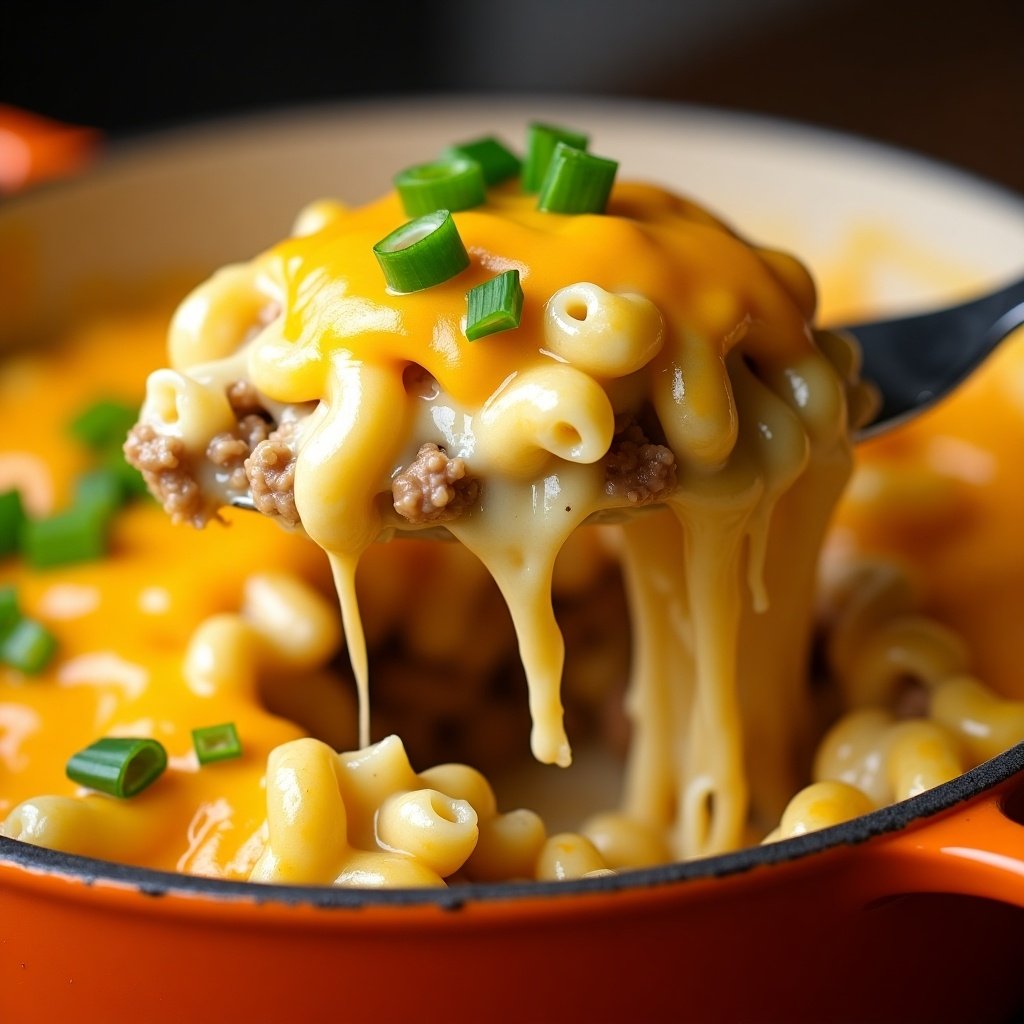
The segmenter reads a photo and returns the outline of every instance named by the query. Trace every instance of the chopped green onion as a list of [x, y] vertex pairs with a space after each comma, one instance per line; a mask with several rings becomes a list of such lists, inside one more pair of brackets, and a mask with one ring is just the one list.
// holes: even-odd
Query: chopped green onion
[[15, 588], [11, 586], [0, 587], [0, 639], [18, 622], [21, 617]]
[[468, 340], [473, 341], [488, 335], [516, 328], [520, 325], [524, 297], [517, 269], [511, 269], [473, 288], [467, 295], [467, 321], [465, 333]]
[[18, 548], [20, 535], [26, 518], [19, 490], [10, 490], [0, 493], [0, 557], [14, 553]]
[[69, 425], [69, 429], [73, 436], [87, 446], [98, 451], [103, 451], [123, 443], [128, 432], [138, 419], [138, 409], [120, 401], [108, 399], [101, 399], [81, 412]]
[[452, 145], [446, 149], [442, 155], [446, 158], [459, 157], [474, 161], [480, 165], [486, 185], [494, 185], [520, 174], [521, 161], [495, 137], [483, 137], [478, 139]]
[[99, 740], [71, 757], [66, 766], [66, 774], [71, 780], [89, 788], [120, 798], [132, 797], [153, 783], [165, 770], [167, 763], [166, 749], [156, 740], [145, 738], [133, 738], [107, 737]]
[[410, 167], [396, 175], [394, 182], [408, 216], [416, 217], [442, 209], [457, 211], [481, 205], [486, 201], [486, 185], [481, 165], [475, 161], [462, 157], [456, 157]]
[[560, 142], [556, 147], [538, 198], [538, 209], [548, 212], [565, 213], [604, 213], [618, 167], [618, 162], [590, 154]]
[[527, 192], [535, 192], [539, 191], [545, 179], [551, 159], [559, 143], [582, 150], [586, 150], [589, 140], [587, 135], [562, 127], [535, 122], [529, 125], [527, 136], [527, 151], [523, 168], [522, 181], [523, 190]]
[[41, 624], [20, 614], [15, 587], [0, 587], [0, 663], [7, 664], [28, 674], [34, 674], [43, 670], [50, 661], [57, 648], [57, 639]]
[[110, 452], [103, 465], [84, 474], [76, 482], [74, 508], [91, 508], [112, 514], [134, 498], [148, 494], [145, 482], [139, 472], [127, 463], [121, 451], [115, 450]]
[[110, 510], [100, 504], [92, 505], [86, 503], [47, 518], [27, 521], [21, 530], [21, 549], [23, 555], [33, 568], [45, 568], [102, 558], [106, 551]]
[[398, 293], [410, 293], [437, 285], [457, 275], [469, 266], [470, 261], [455, 224], [448, 210], [440, 209], [411, 221], [392, 232], [374, 246], [373, 250], [390, 289]]
[[76, 484], [74, 509], [91, 508], [100, 514], [112, 515], [125, 501], [126, 496], [122, 482], [114, 470], [103, 467], [90, 471], [79, 478]]
[[29, 618], [18, 618], [0, 638], [0, 662], [18, 669], [27, 674], [35, 674], [43, 670], [49, 663], [57, 648], [56, 638], [41, 624]]
[[122, 450], [118, 447], [110, 451], [104, 459], [103, 468], [114, 475], [120, 483], [124, 501], [128, 502], [135, 498], [148, 497], [150, 493], [141, 472], [127, 462]]
[[231, 723], [224, 724], [192, 730], [193, 744], [200, 764], [203, 765], [218, 761], [239, 757], [242, 753], [242, 748], [235, 725]]

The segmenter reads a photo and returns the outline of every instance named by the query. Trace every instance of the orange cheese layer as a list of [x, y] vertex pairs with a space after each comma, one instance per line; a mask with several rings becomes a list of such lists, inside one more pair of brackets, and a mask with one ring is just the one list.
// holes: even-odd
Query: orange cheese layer
[[[108, 560], [35, 572], [16, 559], [0, 561], [0, 585], [16, 585], [23, 612], [44, 622], [59, 640], [59, 652], [47, 672], [30, 678], [0, 665], [0, 818], [22, 800], [41, 793], [73, 795], [78, 788], [63, 776], [67, 757], [104, 734], [153, 735], [167, 747], [171, 768], [160, 783], [133, 800], [132, 809], [145, 817], [151, 841], [124, 858], [164, 869], [210, 870], [213, 859], [236, 878], [248, 873], [244, 846], [266, 817], [261, 780], [271, 748], [302, 734], [297, 727], [264, 711], [257, 700], [226, 696], [199, 697], [187, 688], [182, 673], [182, 655], [194, 629], [212, 613], [238, 610], [245, 578], [257, 568], [286, 569], [330, 584], [321, 553], [305, 540], [285, 533], [261, 517], [240, 515], [205, 532], [173, 527], [156, 504], [146, 501], [116, 517]], [[10, 358], [0, 365], [0, 403], [6, 423], [0, 459], [0, 490], [16, 484], [33, 496], [37, 514], [62, 507], [74, 476], [89, 466], [88, 454], [68, 436], [68, 419], [102, 395], [138, 403], [147, 371], [163, 357], [167, 316], [158, 312], [149, 316], [101, 320], [69, 334], [57, 347]], [[191, 745], [192, 728], [234, 721], [244, 742], [244, 757], [199, 770]], [[226, 866], [243, 853], [235, 871]]]
[[[670, 336], [719, 339], [719, 359], [727, 353], [741, 326], [770, 324], [755, 352], [778, 362], [809, 346], [804, 321], [813, 314], [814, 288], [797, 262], [749, 247], [700, 207], [658, 188], [625, 182], [616, 186], [606, 215], [556, 215], [537, 211], [535, 196], [523, 195], [515, 183], [490, 190], [486, 205], [453, 215], [473, 265], [465, 272], [435, 287], [394, 299], [373, 254], [373, 244], [407, 219], [395, 194], [344, 213], [316, 235], [289, 240], [271, 250], [261, 261], [268, 274], [285, 283], [287, 319], [281, 348], [266, 351], [253, 368], [256, 385], [277, 400], [291, 402], [318, 400], [325, 394], [331, 354], [342, 351], [380, 365], [404, 365], [413, 358], [427, 368], [447, 394], [468, 405], [480, 406], [510, 374], [551, 363], [543, 348], [542, 315], [546, 301], [560, 289], [579, 281], [595, 282], [610, 292], [644, 295], [663, 313]], [[470, 343], [463, 334], [467, 291], [501, 271], [518, 268], [525, 297], [520, 329]], [[781, 292], [772, 260], [783, 260]], [[673, 353], [666, 351], [661, 359], [668, 366]]]

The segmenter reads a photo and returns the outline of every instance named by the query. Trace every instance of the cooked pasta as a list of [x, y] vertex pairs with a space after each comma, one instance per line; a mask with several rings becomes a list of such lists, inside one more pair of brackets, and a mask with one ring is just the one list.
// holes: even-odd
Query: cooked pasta
[[537, 859], [535, 870], [537, 877], [542, 880], [565, 880], [590, 876], [597, 872], [602, 872], [608, 868], [595, 845], [584, 836], [573, 833], [562, 833], [549, 837], [542, 847]]
[[[29, 686], [22, 670], [0, 664], [0, 832], [55, 849], [218, 877], [290, 884], [436, 886], [468, 881], [582, 878], [734, 849], [755, 837], [779, 840], [823, 828], [940, 784], [1024, 737], [1024, 700], [1013, 699], [1011, 657], [980, 621], [964, 559], [942, 559], [951, 537], [1007, 538], [1012, 519], [990, 515], [1013, 487], [998, 473], [1024, 435], [1024, 405], [991, 375], [972, 409], [997, 407], [1013, 434], [987, 450], [953, 413], [954, 428], [915, 426], [864, 455], [817, 570], [828, 521], [851, 470], [850, 429], [870, 414], [872, 399], [850, 339], [814, 327], [815, 285], [792, 257], [750, 246], [700, 208], [651, 186], [616, 183], [605, 214], [545, 214], [512, 183], [488, 189], [486, 204], [453, 215], [471, 262], [462, 275], [408, 295], [387, 289], [371, 247], [404, 219], [396, 196], [355, 209], [327, 199], [303, 210], [291, 238], [249, 262], [222, 269], [178, 306], [168, 330], [169, 367], [154, 371], [126, 450], [174, 519], [211, 529], [174, 531], [153, 506], [130, 506], [113, 520], [109, 558], [45, 572], [11, 556], [0, 561], [0, 586], [15, 586], [20, 612], [54, 632], [58, 653]], [[66, 412], [91, 400], [98, 366], [112, 367], [106, 386], [131, 398], [157, 357], [160, 317], [84, 327], [57, 355], [36, 351], [0, 365], [0, 392], [14, 424], [12, 452], [0, 452], [0, 494], [15, 486], [33, 518], [73, 501], [72, 482], [90, 463], [61, 439]], [[582, 799], [580, 819], [569, 824], [505, 800], [502, 771], [527, 746], [541, 763], [569, 767], [574, 747], [597, 743], [623, 755], [620, 798]], [[169, 754], [166, 775], [130, 801], [93, 792], [63, 777], [64, 760], [99, 737], [156, 738]], [[514, 268], [524, 303], [518, 327], [469, 342], [466, 292]], [[241, 744], [206, 760], [193, 735], [230, 723]], [[1024, 607], [1024, 558], [1009, 588]], [[247, 498], [264, 517], [227, 509]], [[61, 410], [40, 427], [38, 408]]]

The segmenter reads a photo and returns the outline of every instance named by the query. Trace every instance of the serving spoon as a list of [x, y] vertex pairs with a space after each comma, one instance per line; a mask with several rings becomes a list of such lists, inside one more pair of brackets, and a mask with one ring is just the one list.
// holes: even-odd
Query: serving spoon
[[881, 398], [880, 407], [873, 419], [856, 432], [855, 440], [859, 441], [885, 432], [920, 413], [946, 395], [973, 372], [1009, 334], [1024, 323], [1024, 277], [999, 289], [957, 306], [881, 321], [873, 321], [841, 328], [856, 339], [863, 353], [862, 377], [876, 386]]
[[[1020, 278], [998, 290], [959, 305], [881, 321], [874, 321], [838, 328], [854, 336], [862, 351], [862, 378], [877, 387], [881, 401], [875, 417], [854, 434], [857, 442], [886, 432], [930, 407], [968, 377], [1008, 335], [1024, 324], [1024, 278]], [[255, 508], [248, 494], [231, 498], [230, 506], [254, 512]], [[435, 528], [424, 528], [411, 533], [423, 537], [440, 532]]]

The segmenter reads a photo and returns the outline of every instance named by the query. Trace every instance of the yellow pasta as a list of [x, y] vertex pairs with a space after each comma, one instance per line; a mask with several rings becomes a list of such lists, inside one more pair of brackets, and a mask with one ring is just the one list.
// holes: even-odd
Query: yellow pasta
[[377, 841], [384, 847], [410, 856], [442, 877], [450, 875], [459, 869], [474, 850], [477, 839], [477, 813], [467, 801], [454, 799], [430, 788], [392, 795], [382, 803], [376, 814]]
[[[378, 885], [443, 885], [442, 879], [458, 870], [474, 850], [477, 842], [477, 813], [469, 802], [429, 788], [420, 788], [397, 737], [391, 737], [368, 750], [339, 755], [326, 743], [307, 737], [274, 748], [267, 766], [267, 834], [265, 845], [249, 876], [252, 881], [301, 884]], [[486, 800], [488, 793], [458, 766], [444, 766], [440, 774], [471, 785]]]
[[547, 838], [543, 822], [536, 813], [525, 809], [520, 809], [492, 816], [480, 821], [477, 846], [466, 864], [466, 875], [474, 881], [496, 881], [535, 878], [536, 863]]
[[668, 844], [658, 830], [645, 823], [631, 819], [627, 816], [617, 812], [606, 812], [590, 818], [582, 824], [581, 832], [593, 845], [608, 868], [615, 869], [647, 867], [671, 861], [672, 856]]
[[905, 722], [893, 728], [887, 741], [886, 769], [894, 800], [907, 799], [950, 780], [963, 773], [964, 765], [955, 741], [942, 726], [929, 722]]
[[488, 780], [477, 770], [467, 765], [451, 763], [431, 767], [419, 773], [420, 781], [428, 786], [441, 791], [450, 797], [468, 803], [481, 821], [492, 818], [497, 812], [497, 804], [495, 794]]
[[237, 264], [221, 268], [205, 283], [194, 290], [178, 308], [171, 320], [168, 337], [168, 348], [171, 365], [180, 371], [221, 359], [234, 353], [239, 348], [239, 340], [258, 324], [270, 298], [278, 297], [265, 280], [261, 282], [249, 264]]
[[814, 769], [814, 778], [818, 781], [838, 781], [858, 789], [868, 796], [876, 806], [882, 806], [889, 802], [889, 786], [886, 771], [886, 743], [893, 721], [892, 713], [876, 708], [853, 711], [841, 718], [828, 732], [818, 747]]
[[480, 412], [475, 431], [480, 454], [501, 473], [531, 479], [547, 464], [551, 455], [575, 463], [592, 463], [601, 458], [610, 446], [614, 431], [614, 413], [605, 393], [589, 376], [570, 367], [555, 365], [521, 373], [494, 395]]
[[969, 766], [973, 766], [991, 758], [1014, 744], [1024, 741], [1024, 701], [1002, 699], [971, 676], [954, 676], [939, 683], [932, 696], [930, 715], [954, 735], [968, 755]]
[[331, 884], [339, 874], [348, 854], [347, 811], [338, 784], [339, 767], [336, 753], [324, 743], [308, 737], [274, 748], [267, 765], [267, 812], [268, 834], [267, 846], [250, 876], [253, 881], [311, 884]]
[[871, 801], [857, 788], [840, 781], [816, 782], [800, 791], [787, 806], [778, 829], [768, 837], [768, 841], [775, 841], [800, 835], [844, 822], [869, 812], [873, 807]]
[[343, 216], [348, 209], [344, 204], [332, 199], [321, 199], [310, 203], [300, 211], [292, 227], [292, 235], [299, 237], [315, 234]]
[[115, 861], [144, 857], [153, 850], [153, 826], [159, 815], [159, 809], [144, 809], [93, 795], [83, 799], [63, 796], [41, 796], [20, 803], [4, 820], [1, 834], [25, 842], [61, 851]]
[[541, 880], [565, 880], [585, 877], [608, 868], [594, 844], [584, 836], [573, 833], [560, 833], [546, 840], [539, 854], [536, 869], [536, 877]]
[[545, 307], [544, 340], [548, 349], [571, 365], [596, 377], [624, 377], [641, 369], [657, 355], [664, 343], [664, 324], [660, 313], [650, 300], [641, 295], [609, 293], [595, 284], [580, 282], [562, 289], [550, 298]]
[[286, 573], [258, 573], [247, 578], [244, 593], [242, 615], [252, 626], [263, 642], [263, 652], [283, 667], [300, 671], [322, 665], [337, 653], [342, 643], [341, 629], [334, 606], [304, 581]]

